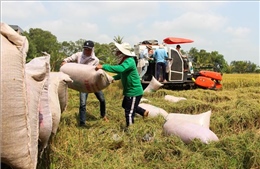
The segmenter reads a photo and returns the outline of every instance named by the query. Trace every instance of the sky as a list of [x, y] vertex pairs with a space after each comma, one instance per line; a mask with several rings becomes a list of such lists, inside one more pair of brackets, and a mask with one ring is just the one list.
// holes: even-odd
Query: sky
[[[232, 61], [249, 61], [260, 66], [260, 57], [259, 46], [260, 48], [259, 21], [260, 15], [259, 11], [260, 5], [260, 1], [1, 1], [1, 21], [10, 25], [17, 25], [25, 31], [29, 32], [29, 28], [39, 28], [45, 31], [49, 31], [56, 36], [59, 42], [68, 41], [76, 41], [80, 39], [92, 40], [101, 44], [113, 42], [113, 39], [118, 36], [122, 37], [124, 42], [128, 42], [133, 46], [144, 40], [157, 40], [161, 44], [164, 38], [171, 37], [178, 37], [192, 39], [194, 43], [181, 44], [182, 50], [187, 51], [194, 47], [198, 50], [204, 49], [208, 52], [216, 51], [224, 57], [228, 64]], [[175, 45], [167, 45], [171, 47], [175, 47]]]

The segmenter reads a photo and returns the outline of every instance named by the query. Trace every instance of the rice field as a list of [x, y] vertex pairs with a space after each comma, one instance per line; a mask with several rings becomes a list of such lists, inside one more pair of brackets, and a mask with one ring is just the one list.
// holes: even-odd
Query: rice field
[[[260, 165], [260, 87], [260, 74], [224, 74], [222, 83], [223, 89], [218, 91], [199, 89], [180, 91], [175, 91], [160, 89], [153, 93], [145, 93], [143, 98], [147, 99], [149, 104], [159, 107], [170, 113], [180, 113], [193, 115], [205, 112], [211, 109], [210, 128], [218, 137], [219, 141], [206, 144], [197, 139], [186, 145], [178, 136], [165, 136], [161, 130], [165, 120], [162, 116], [144, 119], [136, 115], [134, 124], [129, 132], [124, 131], [125, 120], [123, 108], [121, 107], [122, 95], [121, 84], [118, 82], [112, 84], [104, 90], [106, 101], [107, 115], [110, 122], [106, 122], [100, 119], [99, 110], [99, 103], [94, 94], [90, 94], [87, 103], [87, 128], [82, 128], [78, 126], [78, 107], [79, 103], [78, 92], [69, 88], [69, 100], [67, 109], [62, 115], [60, 125], [57, 134], [52, 136], [50, 143], [43, 156], [38, 163], [38, 168], [65, 169], [75, 168], [80, 169], [145, 169], [150, 168], [157, 169], [162, 168], [167, 169], [184, 168], [207, 169], [211, 168], [222, 169], [258, 169]], [[165, 100], [164, 95], [170, 95], [178, 97], [183, 97], [187, 99], [174, 103]], [[148, 141], [142, 140], [146, 134], [150, 134], [153, 138]]]

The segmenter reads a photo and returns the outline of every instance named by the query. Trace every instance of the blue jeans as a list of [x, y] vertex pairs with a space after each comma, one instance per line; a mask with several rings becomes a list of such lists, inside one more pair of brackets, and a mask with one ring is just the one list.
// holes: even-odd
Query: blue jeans
[[[86, 118], [86, 103], [88, 95], [88, 93], [84, 93], [80, 92], [80, 99], [79, 116], [80, 124], [85, 124]], [[104, 95], [102, 91], [97, 91], [99, 92], [93, 93], [95, 94], [97, 99], [99, 100], [100, 104], [100, 113], [101, 117], [104, 117], [106, 114], [106, 108], [105, 99]]]

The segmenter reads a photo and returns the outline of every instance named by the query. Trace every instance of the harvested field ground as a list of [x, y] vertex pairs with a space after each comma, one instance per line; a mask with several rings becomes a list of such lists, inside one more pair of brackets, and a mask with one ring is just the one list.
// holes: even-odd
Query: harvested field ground
[[[150, 104], [162, 108], [170, 113], [197, 114], [212, 110], [210, 125], [210, 129], [218, 136], [219, 141], [205, 144], [196, 139], [189, 144], [185, 144], [181, 139], [175, 136], [164, 136], [162, 132], [162, 127], [164, 123], [164, 118], [160, 116], [155, 118], [144, 119], [139, 116], [135, 116], [135, 123], [131, 128], [130, 132], [124, 132], [125, 121], [124, 112], [121, 103], [123, 97], [120, 82], [112, 83], [104, 92], [106, 98], [107, 114], [110, 121], [106, 122], [99, 118], [99, 103], [94, 94], [90, 94], [87, 103], [87, 128], [82, 128], [78, 126], [78, 110], [79, 100], [78, 92], [73, 90], [69, 89], [69, 101], [67, 109], [63, 114], [57, 134], [52, 137], [50, 144], [39, 163], [38, 168], [83, 169], [144, 169], [148, 168], [158, 169], [189, 168], [210, 169], [214, 168], [255, 169], [259, 168], [260, 162], [260, 74], [223, 74], [223, 89], [218, 91], [198, 89], [193, 90], [175, 91], [160, 89], [153, 93], [145, 93], [143, 98], [148, 99]], [[164, 100], [164, 95], [169, 95], [188, 98], [177, 103], [174, 103]], [[153, 139], [147, 143], [141, 139], [148, 133], [152, 134]]]

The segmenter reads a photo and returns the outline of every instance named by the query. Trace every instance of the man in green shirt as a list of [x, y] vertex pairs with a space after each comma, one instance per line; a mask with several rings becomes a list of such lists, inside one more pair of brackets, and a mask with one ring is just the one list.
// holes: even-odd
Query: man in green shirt
[[118, 61], [118, 65], [100, 64], [96, 66], [96, 70], [101, 69], [102, 69], [109, 72], [116, 73], [118, 74], [114, 76], [113, 75], [114, 80], [121, 80], [123, 88], [123, 93], [124, 97], [122, 102], [122, 106], [125, 110], [126, 126], [128, 127], [134, 123], [134, 120], [135, 112], [139, 114], [144, 117], [148, 117], [149, 111], [145, 110], [139, 106], [140, 101], [143, 95], [143, 90], [140, 79], [137, 69], [135, 60], [134, 59], [135, 55], [131, 50], [131, 46], [127, 43], [120, 44], [116, 43], [115, 44], [117, 48], [116, 52], [116, 56]]

